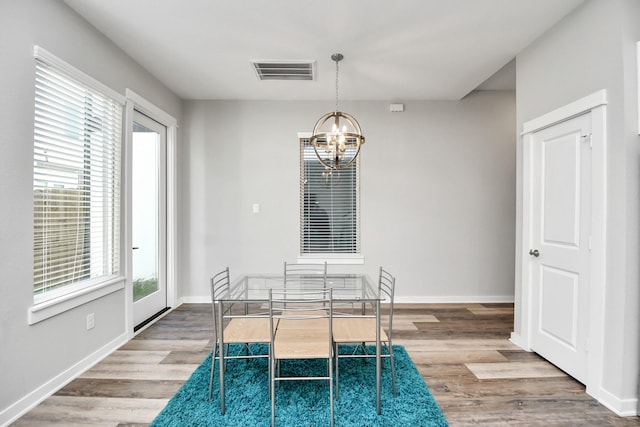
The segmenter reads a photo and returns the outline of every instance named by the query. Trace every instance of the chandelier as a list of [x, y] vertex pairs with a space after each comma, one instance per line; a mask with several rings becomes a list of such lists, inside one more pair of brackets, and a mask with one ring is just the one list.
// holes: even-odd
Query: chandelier
[[323, 115], [315, 124], [310, 141], [314, 148], [315, 153], [322, 165], [329, 169], [343, 169], [349, 167], [356, 159], [359, 153], [361, 146], [365, 142], [365, 138], [362, 134], [360, 126], [354, 117], [344, 112], [340, 112], [338, 106], [339, 103], [338, 90], [339, 63], [344, 57], [341, 53], [335, 53], [330, 57], [336, 64], [336, 102], [335, 111]]

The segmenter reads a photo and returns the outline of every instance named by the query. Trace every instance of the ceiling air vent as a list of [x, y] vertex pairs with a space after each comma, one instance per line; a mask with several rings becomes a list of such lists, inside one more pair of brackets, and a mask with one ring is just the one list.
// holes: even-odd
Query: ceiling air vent
[[307, 60], [295, 61], [273, 60], [257, 60], [251, 62], [257, 75], [260, 80], [315, 80], [315, 61]]

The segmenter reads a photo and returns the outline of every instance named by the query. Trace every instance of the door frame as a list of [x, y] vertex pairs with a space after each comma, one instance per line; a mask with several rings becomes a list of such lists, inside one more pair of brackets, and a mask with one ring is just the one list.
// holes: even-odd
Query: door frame
[[521, 263], [521, 274], [519, 278], [521, 285], [521, 297], [519, 307], [520, 328], [518, 334], [514, 331], [510, 340], [526, 350], [531, 351], [531, 338], [533, 325], [531, 319], [532, 309], [531, 260], [527, 250], [531, 247], [531, 214], [533, 206], [532, 187], [533, 133], [586, 113], [591, 113], [592, 130], [591, 141], [592, 146], [591, 223], [591, 264], [590, 268], [591, 280], [589, 290], [589, 317], [587, 344], [588, 370], [586, 385], [586, 392], [598, 400], [603, 400], [602, 391], [604, 352], [606, 267], [606, 210], [607, 202], [606, 155], [607, 151], [606, 118], [607, 95], [606, 90], [601, 90], [525, 123], [521, 135], [523, 140], [522, 187], [522, 229], [520, 253], [516, 254]]
[[[122, 231], [124, 235], [124, 248], [132, 248], [132, 193], [131, 189], [132, 177], [132, 135], [134, 116], [134, 110], [144, 114], [166, 127], [167, 132], [166, 139], [166, 273], [167, 307], [175, 307], [177, 303], [177, 171], [177, 120], [127, 87], [125, 94], [126, 98], [125, 107], [125, 133], [123, 194], [125, 194], [123, 208], [124, 226]], [[123, 262], [126, 279], [125, 292], [125, 326], [129, 338], [134, 337], [133, 296], [133, 287], [132, 254], [130, 250], [122, 250]]]

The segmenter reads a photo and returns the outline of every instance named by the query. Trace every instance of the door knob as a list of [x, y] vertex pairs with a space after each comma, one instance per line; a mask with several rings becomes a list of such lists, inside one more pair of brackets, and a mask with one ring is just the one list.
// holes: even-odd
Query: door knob
[[539, 257], [540, 253], [537, 249], [532, 249], [529, 251], [529, 255], [531, 255], [535, 257]]

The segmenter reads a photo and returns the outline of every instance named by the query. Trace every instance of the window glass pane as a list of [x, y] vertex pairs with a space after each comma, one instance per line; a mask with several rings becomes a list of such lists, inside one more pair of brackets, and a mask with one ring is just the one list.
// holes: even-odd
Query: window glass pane
[[122, 107], [119, 103], [41, 61], [36, 60], [36, 86], [34, 144], [34, 294], [40, 294], [78, 284], [84, 281], [117, 274], [119, 270], [120, 166]]
[[301, 254], [330, 253], [341, 254], [354, 254], [359, 253], [359, 218], [358, 193], [359, 189], [358, 164], [357, 160], [349, 168], [338, 170], [331, 170], [324, 167], [317, 158], [314, 150], [308, 139], [301, 139]]
[[158, 263], [159, 255], [159, 202], [158, 198], [160, 181], [159, 175], [161, 159], [161, 137], [158, 132], [134, 121], [132, 138], [131, 157], [133, 174], [132, 179], [132, 238], [134, 250], [132, 257], [133, 301], [138, 301], [150, 295], [159, 290], [159, 267]]

